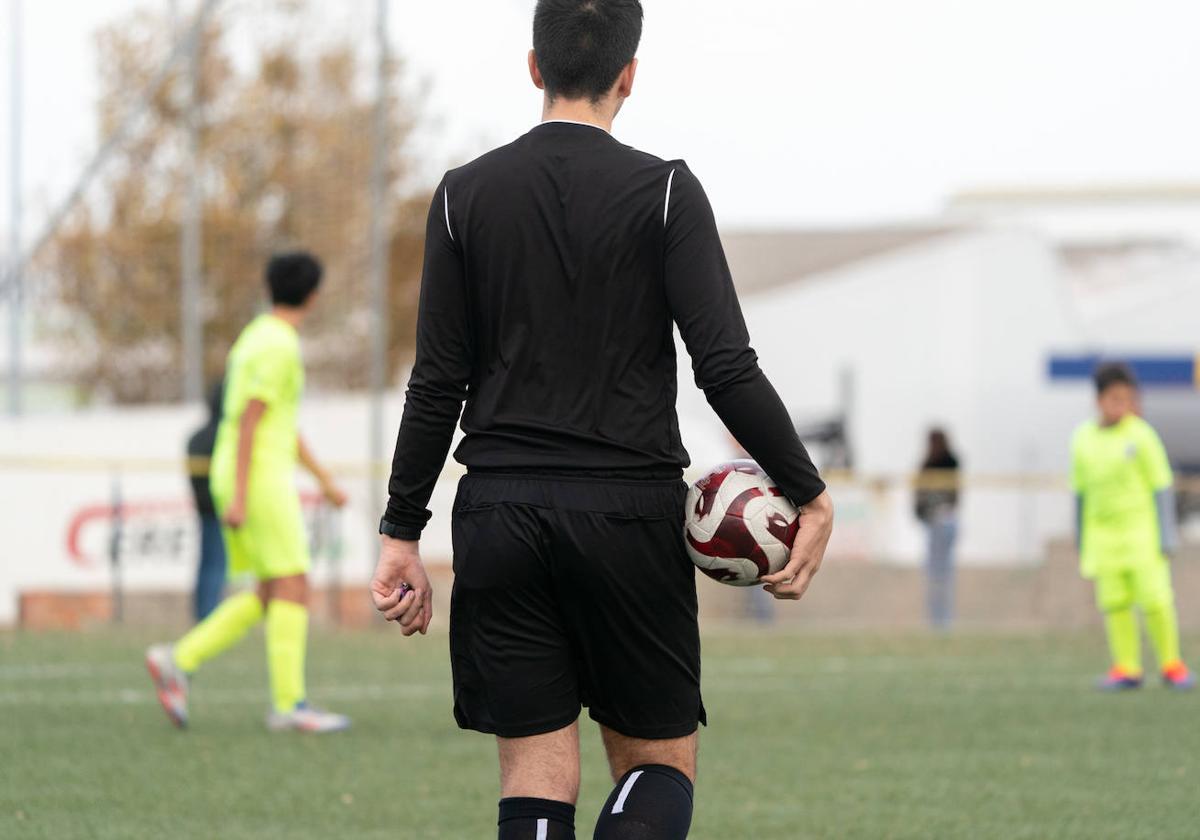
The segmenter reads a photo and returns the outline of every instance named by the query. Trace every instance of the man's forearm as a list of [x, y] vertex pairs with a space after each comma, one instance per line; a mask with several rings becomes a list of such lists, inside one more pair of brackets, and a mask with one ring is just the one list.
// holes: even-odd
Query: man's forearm
[[801, 441], [783, 404], [774, 388], [761, 371], [756, 366], [738, 380], [706, 394], [710, 404], [739, 444], [751, 455], [794, 504], [802, 506], [824, 493], [825, 485]]
[[390, 536], [406, 540], [417, 540], [429, 517], [427, 505], [447, 457], [457, 421], [461, 412], [463, 395], [428, 387], [422, 382], [413, 382], [410, 386], [398, 435], [388, 487], [389, 499], [383, 519], [389, 526]]

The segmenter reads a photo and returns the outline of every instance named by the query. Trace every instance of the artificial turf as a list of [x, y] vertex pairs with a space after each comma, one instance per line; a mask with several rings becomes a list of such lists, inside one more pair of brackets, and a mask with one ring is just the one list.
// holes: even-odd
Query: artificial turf
[[[703, 732], [692, 839], [751, 838], [1200, 838], [1200, 695], [1173, 694], [1156, 684], [1120, 697], [1096, 694], [1089, 685], [1104, 663], [1102, 641], [1091, 637], [823, 636], [771, 629], [725, 628], [706, 633], [704, 687], [711, 726]], [[454, 728], [445, 635], [409, 640], [381, 630], [317, 634], [308, 656], [312, 700], [354, 717], [353, 730], [326, 738], [265, 732], [266, 680], [261, 641], [253, 639], [205, 668], [193, 685], [192, 727], [184, 733], [171, 728], [157, 706], [140, 662], [147, 631], [108, 630], [82, 635], [0, 633], [0, 838], [453, 838], [494, 838], [496, 771], [491, 739]], [[590, 838], [593, 820], [610, 787], [594, 724], [586, 722], [578, 836]], [[1200, 638], [1184, 647], [1200, 651]]]

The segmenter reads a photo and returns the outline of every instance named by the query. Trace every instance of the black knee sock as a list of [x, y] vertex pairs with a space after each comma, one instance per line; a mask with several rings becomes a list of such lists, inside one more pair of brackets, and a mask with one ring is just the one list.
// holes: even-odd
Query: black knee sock
[[498, 840], [575, 840], [574, 825], [575, 806], [562, 802], [535, 798], [516, 797], [501, 799], [499, 803]]
[[693, 785], [684, 774], [674, 768], [662, 765], [644, 765], [632, 769], [619, 781], [605, 804], [596, 826], [593, 840], [684, 840], [687, 836], [693, 811]]

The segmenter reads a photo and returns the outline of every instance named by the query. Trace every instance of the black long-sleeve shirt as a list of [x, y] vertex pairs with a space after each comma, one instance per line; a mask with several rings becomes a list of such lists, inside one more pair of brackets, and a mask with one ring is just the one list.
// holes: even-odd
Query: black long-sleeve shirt
[[701, 186], [683, 161], [666, 161], [624, 146], [598, 126], [547, 121], [512, 143], [447, 173], [435, 192], [428, 218], [415, 359], [393, 461], [385, 519], [402, 538], [417, 539], [430, 514], [426, 507], [447, 455], [459, 415], [465, 436], [454, 456], [471, 470], [677, 477], [689, 463], [676, 416], [676, 357], [671, 324], [677, 324], [692, 361], [696, 382], [731, 433], [796, 504], [805, 504], [825, 489], [776, 392], [760, 370], [749, 340], [711, 208]]

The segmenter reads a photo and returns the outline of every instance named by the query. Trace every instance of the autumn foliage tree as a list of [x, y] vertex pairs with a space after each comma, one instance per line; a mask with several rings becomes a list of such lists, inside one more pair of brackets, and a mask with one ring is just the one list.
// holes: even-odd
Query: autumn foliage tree
[[[373, 113], [372, 66], [347, 42], [259, 44], [248, 63], [241, 43], [236, 62], [230, 44], [228, 21], [216, 16], [202, 39], [199, 83], [200, 169], [203, 187], [202, 310], [206, 376], [217, 377], [236, 333], [263, 305], [262, 265], [272, 251], [301, 246], [317, 254], [327, 267], [323, 295], [305, 344], [311, 382], [340, 389], [364, 386], [368, 364], [370, 188]], [[190, 163], [185, 144], [182, 78], [178, 75], [163, 85], [134, 133], [106, 166], [103, 178], [54, 238], [43, 264], [63, 325], [53, 338], [63, 352], [64, 376], [75, 384], [82, 400], [100, 398], [125, 403], [175, 400], [181, 397], [180, 227]], [[395, 372], [411, 349], [427, 195], [402, 191], [413, 180], [407, 140], [413, 127], [414, 108], [393, 93], [390, 99], [388, 182], [390, 370]], [[99, 33], [99, 129], [107, 137], [165, 58], [172, 39], [166, 19], [142, 12]], [[289, 3], [277, 15], [304, 15], [303, 4]], [[390, 90], [398, 90], [399, 67], [392, 67]]]

